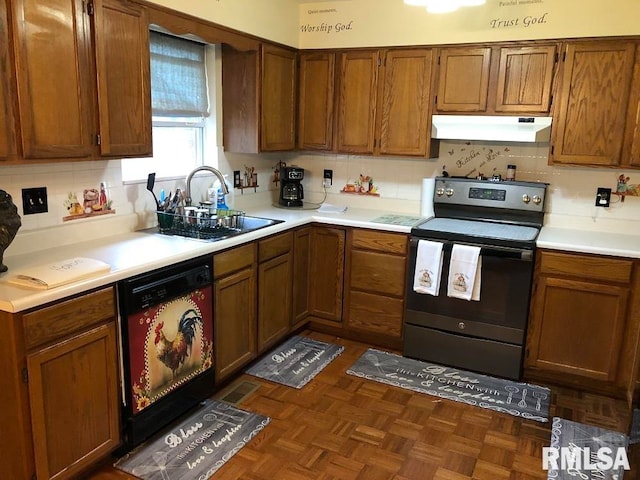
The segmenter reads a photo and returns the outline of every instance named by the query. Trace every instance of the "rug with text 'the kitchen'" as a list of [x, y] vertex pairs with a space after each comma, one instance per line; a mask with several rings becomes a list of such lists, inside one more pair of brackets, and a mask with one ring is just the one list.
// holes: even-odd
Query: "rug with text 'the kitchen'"
[[434, 396], [541, 422], [548, 422], [550, 390], [544, 387], [502, 379], [407, 358], [391, 353], [369, 348], [345, 373], [363, 378]]

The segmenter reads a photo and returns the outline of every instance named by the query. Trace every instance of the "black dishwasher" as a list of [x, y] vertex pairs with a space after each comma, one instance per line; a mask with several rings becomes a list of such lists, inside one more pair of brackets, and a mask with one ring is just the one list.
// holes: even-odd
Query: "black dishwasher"
[[121, 356], [123, 376], [122, 401], [124, 448], [129, 449], [139, 444], [212, 394], [214, 383], [212, 258], [204, 257], [159, 269], [121, 281], [118, 285], [118, 297], [120, 318]]

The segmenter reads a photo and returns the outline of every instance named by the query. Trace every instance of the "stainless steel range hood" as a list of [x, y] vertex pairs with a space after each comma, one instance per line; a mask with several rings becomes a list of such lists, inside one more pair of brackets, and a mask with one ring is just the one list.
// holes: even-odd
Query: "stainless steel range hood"
[[464, 140], [480, 140], [514, 142], [548, 142], [550, 138], [551, 125], [552, 117], [530, 117], [496, 116], [454, 115], [432, 115], [432, 138], [439, 139]]

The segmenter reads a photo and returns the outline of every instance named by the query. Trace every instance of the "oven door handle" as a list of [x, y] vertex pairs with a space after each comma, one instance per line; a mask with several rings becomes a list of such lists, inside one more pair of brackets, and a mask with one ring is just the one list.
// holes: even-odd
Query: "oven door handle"
[[[467, 245], [480, 247], [481, 249], [480, 256], [519, 259], [523, 261], [532, 262], [534, 258], [534, 251], [535, 250], [492, 245], [492, 246], [467, 242], [455, 242], [461, 245]], [[444, 241], [442, 241], [444, 250], [450, 251], [454, 244], [454, 242]], [[411, 247], [416, 248], [419, 240], [419, 238], [413, 237], [410, 241]], [[436, 242], [440, 240], [432, 240]]]

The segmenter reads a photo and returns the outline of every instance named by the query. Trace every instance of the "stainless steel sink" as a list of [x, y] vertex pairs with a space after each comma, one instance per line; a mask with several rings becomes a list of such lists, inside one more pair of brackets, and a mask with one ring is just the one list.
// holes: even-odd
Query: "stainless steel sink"
[[169, 218], [169, 223], [165, 228], [161, 227], [153, 230], [161, 234], [191, 238], [204, 241], [213, 242], [241, 235], [284, 222], [283, 220], [260, 217], [242, 215], [237, 217], [237, 225], [225, 226], [229, 224], [216, 224], [214, 220], [200, 224], [188, 224], [184, 223], [181, 217]]
[[242, 225], [238, 232], [238, 234], [246, 233], [257, 230], [284, 222], [283, 220], [272, 219], [268, 218], [249, 216], [245, 215], [243, 220]]

